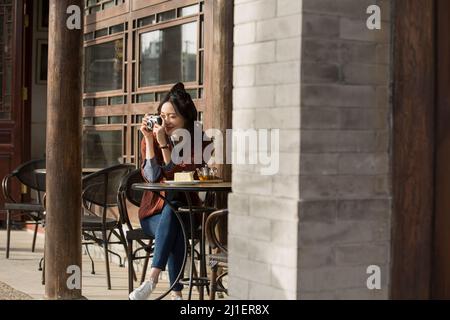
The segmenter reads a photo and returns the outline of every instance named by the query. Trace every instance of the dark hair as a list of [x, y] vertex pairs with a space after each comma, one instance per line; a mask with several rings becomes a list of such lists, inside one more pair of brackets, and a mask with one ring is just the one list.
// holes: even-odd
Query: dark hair
[[185, 121], [185, 129], [186, 129], [193, 133], [194, 129], [194, 124], [197, 119], [198, 113], [194, 103], [189, 93], [186, 92], [185, 88], [183, 83], [178, 83], [174, 85], [161, 102], [158, 108], [158, 112], [160, 115], [162, 107], [165, 103], [170, 102], [173, 106], [177, 114], [182, 116]]

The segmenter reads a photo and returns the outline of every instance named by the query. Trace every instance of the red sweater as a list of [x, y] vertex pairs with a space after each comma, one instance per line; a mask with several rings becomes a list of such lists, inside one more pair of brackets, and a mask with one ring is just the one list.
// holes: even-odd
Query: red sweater
[[[144, 192], [139, 211], [139, 219], [144, 219], [157, 213], [161, 212], [165, 204], [164, 200], [153, 192], [149, 191], [150, 192]], [[192, 153], [192, 164], [181, 164], [177, 165], [170, 171], [161, 170], [161, 176], [158, 182], [162, 182], [168, 180], [174, 180], [174, 176], [175, 172], [192, 171], [196, 172], [196, 169], [202, 166], [194, 164], [194, 156]], [[146, 158], [146, 144], [145, 139], [142, 139], [141, 144], [141, 159], [143, 160], [141, 164], [141, 173], [145, 180], [147, 181], [143, 172]], [[163, 164], [164, 160], [162, 152], [155, 138], [154, 148], [156, 160], [159, 164]], [[197, 206], [202, 204], [197, 192], [189, 192], [192, 201], [192, 205]], [[162, 191], [161, 195], [165, 197], [167, 192]], [[198, 178], [197, 172], [195, 173], [196, 180]]]

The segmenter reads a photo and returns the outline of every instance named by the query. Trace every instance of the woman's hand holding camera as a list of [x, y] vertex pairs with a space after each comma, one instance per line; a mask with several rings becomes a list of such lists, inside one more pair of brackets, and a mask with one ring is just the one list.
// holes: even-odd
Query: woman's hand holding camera
[[157, 141], [160, 146], [166, 146], [168, 143], [164, 125], [165, 125], [163, 121], [163, 125], [161, 125], [155, 124], [154, 127], [153, 132], [155, 133]]
[[142, 124], [140, 130], [143, 135], [147, 140], [152, 141], [153, 141], [153, 132], [148, 129], [148, 118], [149, 114], [146, 114], [143, 119], [142, 122]]
[[162, 125], [154, 124], [152, 132], [148, 127], [148, 125], [149, 119], [148, 121], [149, 114], [146, 114], [143, 119], [142, 124], [140, 130], [144, 136], [149, 142], [153, 142], [154, 140], [154, 136], [155, 134], [156, 138], [157, 141], [160, 146], [164, 146], [168, 144], [167, 139], [167, 137], [165, 132], [164, 121]]

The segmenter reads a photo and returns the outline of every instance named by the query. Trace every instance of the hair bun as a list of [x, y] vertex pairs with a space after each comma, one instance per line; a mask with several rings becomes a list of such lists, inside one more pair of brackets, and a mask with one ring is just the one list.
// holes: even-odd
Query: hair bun
[[170, 91], [173, 92], [179, 92], [179, 91], [183, 92], [185, 91], [185, 87], [183, 83], [179, 82], [180, 83], [175, 84]]

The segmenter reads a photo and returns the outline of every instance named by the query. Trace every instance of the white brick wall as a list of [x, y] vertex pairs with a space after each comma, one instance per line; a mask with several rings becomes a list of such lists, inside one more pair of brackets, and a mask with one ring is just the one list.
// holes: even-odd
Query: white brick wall
[[[390, 182], [390, 139], [391, 135], [390, 118], [392, 107], [390, 103], [390, 48], [391, 38], [389, 1], [365, 0], [303, 0], [301, 120], [300, 196], [301, 200], [299, 234], [299, 299], [387, 299], [389, 291], [391, 187]], [[382, 10], [382, 30], [370, 31], [366, 26], [366, 8], [373, 4], [379, 4]], [[369, 265], [379, 265], [382, 270], [382, 291], [369, 291], [366, 286], [367, 275], [366, 270]]]
[[[230, 215], [229, 230], [230, 264], [229, 282], [231, 298], [246, 299], [387, 299], [389, 294], [391, 191], [390, 147], [391, 129], [390, 76], [391, 60], [390, 0], [235, 0], [233, 128], [280, 128], [280, 173], [274, 176], [260, 176], [259, 165], [233, 165], [233, 193], [229, 198]], [[378, 3], [382, 10], [382, 31], [370, 31], [366, 28], [367, 6]], [[371, 263], [382, 267], [382, 290], [370, 291], [365, 287], [367, 278], [366, 269]]]
[[235, 0], [234, 64], [233, 129], [262, 128], [280, 128], [281, 145], [280, 164], [280, 174], [275, 176], [261, 176], [258, 170], [259, 165], [233, 165], [233, 193], [229, 198], [230, 216], [229, 225], [230, 281], [229, 285], [231, 298], [246, 299], [297, 299], [298, 214], [300, 158], [300, 96], [301, 0], [296, 0]]

